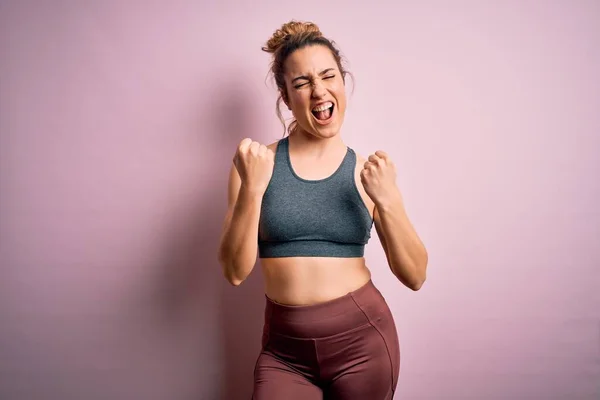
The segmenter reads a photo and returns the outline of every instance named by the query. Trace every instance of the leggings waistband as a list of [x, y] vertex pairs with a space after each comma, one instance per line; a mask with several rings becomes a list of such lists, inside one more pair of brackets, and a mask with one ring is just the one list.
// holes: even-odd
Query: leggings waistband
[[286, 305], [275, 302], [266, 296], [265, 319], [265, 330], [272, 334], [277, 334], [297, 338], [315, 338], [331, 336], [364, 326], [370, 323], [373, 316], [389, 311], [387, 305], [380, 292], [370, 279], [366, 284], [356, 290], [335, 299], [312, 305], [302, 306]]

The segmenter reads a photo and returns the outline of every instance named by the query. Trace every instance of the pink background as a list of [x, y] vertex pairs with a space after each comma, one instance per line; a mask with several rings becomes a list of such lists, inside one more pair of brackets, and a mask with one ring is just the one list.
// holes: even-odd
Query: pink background
[[340, 46], [356, 79], [342, 136], [346, 143], [365, 156], [381, 148], [394, 158], [408, 210], [430, 253], [429, 278], [420, 292], [410, 292], [392, 277], [375, 234], [366, 251], [374, 280], [388, 300], [400, 330], [402, 364], [397, 399], [600, 399], [600, 116], [600, 3], [596, 1], [485, 1], [341, 2], [329, 1], [212, 2], [10, 1], [0, 4], [0, 399], [99, 399], [248, 399], [262, 323], [262, 282], [258, 268], [240, 288], [230, 287], [222, 277], [216, 259], [216, 246], [225, 209], [227, 173], [236, 144], [246, 135], [269, 144], [283, 134], [274, 112], [275, 90], [270, 80], [265, 81], [270, 59], [259, 49], [277, 27], [291, 18], [313, 20]]

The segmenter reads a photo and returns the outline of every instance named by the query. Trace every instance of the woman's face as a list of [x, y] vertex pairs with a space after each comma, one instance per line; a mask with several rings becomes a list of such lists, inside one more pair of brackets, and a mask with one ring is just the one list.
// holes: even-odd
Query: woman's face
[[285, 63], [285, 78], [288, 97], [284, 97], [284, 101], [295, 117], [300, 128], [308, 133], [321, 138], [327, 138], [335, 136], [340, 131], [344, 118], [346, 106], [345, 86], [344, 80], [332, 53], [327, 47], [320, 45], [313, 45], [294, 51], [287, 59]]

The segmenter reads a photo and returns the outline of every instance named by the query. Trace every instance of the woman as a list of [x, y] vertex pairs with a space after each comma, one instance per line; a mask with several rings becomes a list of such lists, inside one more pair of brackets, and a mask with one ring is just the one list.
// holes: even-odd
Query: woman
[[393, 274], [410, 289], [418, 290], [426, 279], [427, 253], [406, 214], [396, 180], [394, 163], [384, 151], [378, 151], [365, 159], [344, 144], [340, 134], [346, 106], [345, 89], [346, 72], [342, 65], [340, 54], [334, 44], [323, 36], [316, 24], [291, 21], [276, 31], [263, 50], [273, 54], [272, 72], [279, 90], [277, 113], [286, 128], [278, 106], [282, 100], [296, 118], [289, 128], [289, 135], [267, 146], [247, 138], [240, 142], [234, 157], [229, 179], [229, 206], [221, 239], [219, 258], [226, 279], [233, 285], [241, 284], [253, 269], [258, 255], [261, 261], [265, 285], [266, 308], [261, 351], [255, 366], [253, 400], [291, 399], [392, 399], [399, 373], [400, 353], [395, 323], [386, 302], [371, 280], [371, 275], [364, 258], [364, 248], [374, 224]]

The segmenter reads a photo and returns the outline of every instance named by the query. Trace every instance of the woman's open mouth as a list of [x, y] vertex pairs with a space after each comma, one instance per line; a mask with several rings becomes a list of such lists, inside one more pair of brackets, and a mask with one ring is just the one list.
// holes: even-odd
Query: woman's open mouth
[[327, 102], [320, 104], [312, 109], [311, 111], [316, 120], [321, 124], [325, 124], [329, 122], [332, 118], [334, 109], [334, 104], [331, 102]]

